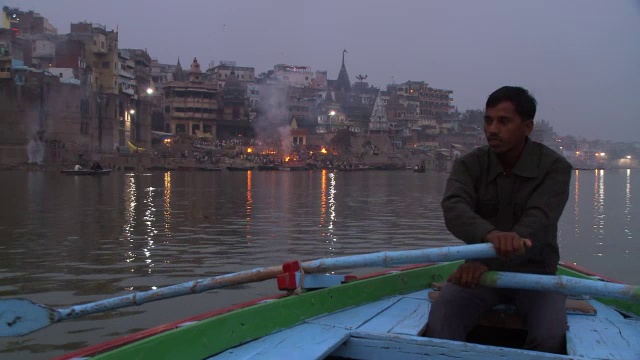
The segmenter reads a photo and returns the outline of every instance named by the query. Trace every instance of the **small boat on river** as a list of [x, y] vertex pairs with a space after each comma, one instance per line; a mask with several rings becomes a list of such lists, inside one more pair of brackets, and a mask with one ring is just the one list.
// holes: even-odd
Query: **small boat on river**
[[[123, 296], [113, 299], [57, 310], [41, 315], [45, 324], [25, 330], [31, 332], [61, 320], [95, 312], [110, 302], [115, 309], [170, 297], [169, 292], [178, 292], [177, 296], [245, 283], [276, 279], [280, 293], [160, 326], [73, 352], [57, 359], [282, 359], [451, 359], [640, 359], [640, 287], [621, 284], [574, 266], [561, 264], [556, 276], [495, 272], [488, 272], [481, 277], [482, 286], [559, 291], [574, 295], [566, 303], [568, 322], [566, 356], [523, 350], [523, 329], [521, 320], [508, 304], [501, 305], [486, 313], [465, 342], [436, 339], [423, 336], [432, 300], [437, 297], [441, 283], [464, 259], [496, 257], [495, 252], [489, 243], [463, 246], [377, 253], [299, 262], [295, 261], [268, 268], [260, 268]], [[21, 326], [31, 326], [38, 321], [21, 314], [17, 305], [12, 305], [14, 320], [4, 317], [0, 327], [0, 335], [16, 334]], [[335, 273], [348, 268], [387, 267], [399, 264], [412, 265], [358, 277]], [[39, 304], [34, 312], [49, 308]]]
[[98, 170], [84, 169], [76, 170], [70, 169], [72, 170], [63, 170], [60, 172], [67, 175], [86, 176], [106, 175], [108, 174], [113, 170], [111, 169], [104, 169]]

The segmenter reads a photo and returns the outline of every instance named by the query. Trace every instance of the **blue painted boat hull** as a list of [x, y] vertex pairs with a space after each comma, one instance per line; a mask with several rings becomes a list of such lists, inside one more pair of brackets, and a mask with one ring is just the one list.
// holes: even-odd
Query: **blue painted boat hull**
[[[275, 297], [266, 302], [255, 302], [247, 307], [235, 308], [163, 327], [156, 332], [150, 331], [123, 349], [114, 349], [96, 358], [115, 359], [133, 355], [137, 358], [169, 358], [180, 353], [183, 359], [277, 359], [285, 357], [295, 359], [323, 359], [329, 356], [360, 359], [497, 359], [640, 359], [640, 312], [637, 305], [629, 301], [596, 299], [583, 300], [596, 311], [589, 314], [568, 312], [567, 355], [548, 354], [513, 348], [427, 338], [422, 336], [431, 307], [430, 296], [434, 279], [444, 279], [459, 263], [448, 263], [390, 271], [328, 288], [280, 298]], [[586, 278], [591, 277], [563, 267], [560, 274]], [[95, 349], [69, 354], [74, 357], [93, 356]], [[306, 262], [302, 265], [324, 267], [326, 262]], [[251, 328], [265, 325], [267, 329], [256, 332]], [[376, 293], [376, 298], [372, 302], [368, 293]], [[338, 299], [343, 303], [334, 307]], [[111, 349], [103, 346], [102, 351]]]

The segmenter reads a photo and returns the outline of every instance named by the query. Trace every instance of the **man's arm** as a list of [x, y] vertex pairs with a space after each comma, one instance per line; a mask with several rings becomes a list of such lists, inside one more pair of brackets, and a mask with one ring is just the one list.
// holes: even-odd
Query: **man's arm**
[[572, 167], [568, 162], [563, 159], [557, 159], [547, 172], [541, 185], [531, 195], [524, 209], [522, 217], [513, 228], [513, 231], [523, 238], [533, 239], [533, 236], [538, 229], [545, 229], [551, 224], [558, 223], [568, 199], [570, 184]]
[[452, 234], [466, 243], [471, 244], [484, 242], [485, 236], [495, 228], [492, 224], [475, 213], [474, 208], [477, 196], [474, 184], [474, 180], [470, 170], [467, 165], [460, 159], [455, 161], [450, 175], [447, 181], [443, 199], [441, 203], [446, 226]]

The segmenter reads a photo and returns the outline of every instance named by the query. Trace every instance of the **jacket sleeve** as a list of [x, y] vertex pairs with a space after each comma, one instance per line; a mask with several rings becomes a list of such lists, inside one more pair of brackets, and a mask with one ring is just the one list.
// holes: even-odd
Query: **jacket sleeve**
[[477, 196], [472, 173], [480, 171], [474, 171], [465, 163], [463, 159], [459, 159], [454, 162], [452, 170], [447, 182], [443, 198], [441, 203], [446, 227], [454, 236], [468, 244], [483, 243], [485, 235], [496, 228], [492, 224], [474, 212], [475, 205]]
[[536, 229], [546, 229], [549, 225], [558, 223], [568, 199], [569, 193], [572, 165], [563, 159], [557, 159], [548, 169], [542, 182], [539, 186], [532, 194], [526, 204], [520, 219], [513, 229], [517, 234], [524, 238], [533, 239]]

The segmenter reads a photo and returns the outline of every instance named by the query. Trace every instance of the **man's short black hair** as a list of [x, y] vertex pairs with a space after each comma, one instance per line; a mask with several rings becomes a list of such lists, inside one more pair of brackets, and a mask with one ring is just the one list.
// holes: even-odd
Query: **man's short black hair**
[[521, 87], [509, 86], [503, 86], [492, 93], [488, 98], [486, 104], [486, 108], [492, 108], [497, 106], [503, 102], [509, 102], [514, 105], [516, 113], [521, 117], [523, 121], [532, 120], [534, 119], [536, 111], [537, 103], [536, 99], [525, 89]]

